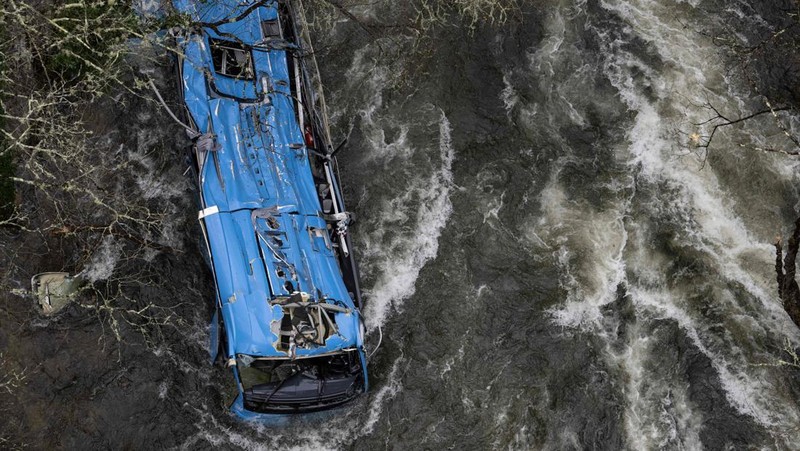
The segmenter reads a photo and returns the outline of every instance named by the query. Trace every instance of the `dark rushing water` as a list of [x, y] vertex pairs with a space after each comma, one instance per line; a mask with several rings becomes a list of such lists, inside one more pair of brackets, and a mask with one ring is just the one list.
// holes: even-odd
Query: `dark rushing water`
[[[196, 233], [188, 181], [166, 163], [180, 153], [159, 157], [142, 178], [139, 195], [159, 196], [176, 206], [175, 223], [166, 225], [187, 252], [158, 260], [158, 270], [170, 281], [180, 317], [195, 325], [156, 338], [157, 348], [98, 346], [98, 323], [75, 309], [54, 322], [27, 320], [19, 331], [0, 334], [6, 346], [24, 349], [40, 364], [29, 376], [16, 412], [2, 412], [32, 447], [144, 447], [218, 448], [600, 449], [798, 449], [800, 388], [796, 371], [774, 365], [785, 342], [800, 346], [800, 334], [782, 310], [774, 289], [772, 237], [797, 214], [797, 171], [785, 158], [739, 149], [738, 142], [757, 142], [777, 132], [766, 121], [719, 135], [705, 166], [684, 150], [686, 137], [709, 113], [699, 106], [707, 100], [733, 112], [747, 109], [751, 94], [728, 71], [710, 39], [694, 31], [729, 24], [740, 28], [766, 26], [746, 2], [622, 0], [548, 1], [525, 6], [522, 15], [500, 27], [438, 27], [415, 47], [407, 28], [372, 27], [372, 36], [351, 22], [337, 21], [317, 29], [316, 44], [337, 135], [352, 129], [350, 143], [340, 160], [347, 197], [359, 220], [354, 232], [369, 299], [366, 313], [372, 333], [382, 324], [385, 343], [371, 364], [372, 393], [334, 418], [299, 419], [286, 430], [240, 424], [224, 411], [222, 390], [229, 375], [206, 366], [204, 351], [209, 276], [192, 244]], [[140, 131], [125, 141], [144, 149], [169, 140], [170, 128], [142, 106], [133, 106]], [[408, 7], [378, 2], [352, 11], [367, 23], [407, 23]], [[114, 263], [99, 256], [93, 265], [99, 271]], [[24, 305], [11, 315], [34, 317]]]

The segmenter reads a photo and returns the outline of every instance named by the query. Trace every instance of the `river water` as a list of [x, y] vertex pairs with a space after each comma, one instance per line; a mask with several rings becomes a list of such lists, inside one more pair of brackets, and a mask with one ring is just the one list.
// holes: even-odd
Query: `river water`
[[[336, 141], [350, 135], [339, 161], [347, 199], [358, 220], [352, 232], [363, 274], [371, 343], [383, 330], [383, 344], [371, 363], [371, 393], [337, 414], [294, 419], [284, 428], [241, 424], [224, 410], [228, 374], [207, 365], [204, 349], [211, 282], [193, 243], [196, 233], [190, 183], [176, 170], [151, 164], [134, 195], [161, 198], [175, 207], [174, 222], [166, 226], [184, 253], [161, 261], [157, 269], [174, 283], [167, 291], [186, 326], [156, 337], [157, 345], [96, 349], [100, 325], [73, 311], [53, 324], [31, 319], [15, 343], [36, 343], [42, 363], [19, 398], [27, 423], [18, 442], [38, 447], [156, 447], [242, 449], [753, 449], [800, 449], [799, 370], [776, 364], [787, 347], [800, 347], [800, 333], [781, 308], [774, 280], [774, 236], [786, 232], [800, 208], [796, 163], [784, 156], [759, 153], [748, 148], [780, 134], [768, 119], [718, 132], [708, 154], [689, 151], [690, 134], [709, 132], [695, 125], [709, 118], [708, 102], [735, 116], [751, 111], [757, 98], [731, 68], [707, 33], [728, 26], [746, 33], [770, 25], [747, 1], [673, 0], [541, 0], [526, 3], [502, 25], [450, 17], [450, 23], [416, 31], [406, 27], [417, 14], [407, 5], [380, 1], [351, 8], [363, 27], [342, 16], [316, 15], [315, 41]], [[128, 138], [147, 149], [177, 131], [140, 105], [137, 136]], [[89, 264], [101, 277], [110, 264], [107, 251]], [[141, 161], [159, 160], [142, 151]]]

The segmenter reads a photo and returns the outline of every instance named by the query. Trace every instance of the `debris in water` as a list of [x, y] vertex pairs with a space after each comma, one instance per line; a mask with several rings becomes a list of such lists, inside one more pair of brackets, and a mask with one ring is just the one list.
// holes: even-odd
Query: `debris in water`
[[32, 291], [37, 296], [39, 305], [45, 315], [52, 315], [60, 311], [70, 303], [74, 298], [83, 281], [79, 276], [72, 276], [68, 273], [62, 272], [47, 272], [34, 275], [31, 280]]

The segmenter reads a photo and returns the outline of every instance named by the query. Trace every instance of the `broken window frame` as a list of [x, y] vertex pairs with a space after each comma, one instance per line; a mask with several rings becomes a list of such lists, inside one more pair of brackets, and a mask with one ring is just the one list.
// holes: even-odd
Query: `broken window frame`
[[[262, 20], [260, 24], [263, 39], [267, 40], [270, 39], [283, 39], [283, 27], [280, 20], [276, 18], [277, 19], [266, 20]], [[277, 27], [277, 35], [272, 31], [276, 31], [272, 27]]]
[[[209, 43], [212, 66], [216, 74], [240, 80], [255, 81], [255, 76], [254, 60], [251, 48], [232, 41], [220, 39], [209, 38]], [[235, 61], [235, 67], [240, 68], [236, 74], [228, 70], [228, 65]], [[245, 59], [244, 63], [240, 64], [236, 55], [236, 51], [244, 55]]]
[[[265, 358], [237, 354], [236, 365], [237, 381], [241, 387], [244, 405], [247, 410], [260, 413], [302, 413], [328, 409], [346, 403], [364, 391], [365, 385], [363, 363], [356, 348], [348, 348], [336, 352], [296, 359], [280, 358]], [[337, 366], [332, 366], [333, 360], [338, 360]]]

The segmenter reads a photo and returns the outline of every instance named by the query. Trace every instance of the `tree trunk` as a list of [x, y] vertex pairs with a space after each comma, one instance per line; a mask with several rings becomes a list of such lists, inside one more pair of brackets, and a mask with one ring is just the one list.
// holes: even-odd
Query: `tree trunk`
[[775, 244], [776, 250], [776, 261], [775, 266], [777, 277], [779, 296], [783, 304], [784, 309], [796, 325], [800, 328], [800, 287], [797, 282], [796, 277], [796, 261], [798, 250], [800, 246], [800, 218], [798, 218], [795, 223], [794, 231], [788, 242], [787, 252], [784, 258], [783, 253], [782, 244], [780, 238], [777, 239]]

